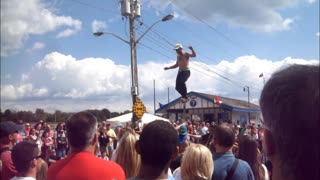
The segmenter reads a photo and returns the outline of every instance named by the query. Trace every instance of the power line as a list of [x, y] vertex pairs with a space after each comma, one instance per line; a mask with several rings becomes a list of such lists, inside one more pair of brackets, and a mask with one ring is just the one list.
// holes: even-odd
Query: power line
[[[232, 82], [242, 86], [242, 87], [245, 85], [241, 85], [243, 84], [236, 82], [238, 81], [231, 80], [230, 78], [223, 76], [220, 74], [214, 71], [204, 63], [200, 61], [194, 61], [202, 65], [203, 66], [204, 66], [207, 71], [210, 71], [220, 76], [222, 76], [222, 78], [232, 81]], [[254, 89], [256, 89], [260, 91], [262, 90], [257, 88], [256, 88], [252, 86], [253, 85], [259, 86], [257, 85], [256, 84], [243, 79], [241, 80], [244, 81], [245, 81], [249, 84], [251, 84], [251, 87]], [[222, 72], [220, 69], [216, 68], [215, 69], [220, 71]], [[228, 74], [231, 76], [234, 76], [232, 75]], [[211, 68], [213, 68], [212, 66]], [[223, 73], [225, 73], [224, 71]]]
[[[164, 45], [161, 43], [160, 42], [162, 41], [158, 41], [153, 37], [147, 34], [144, 38], [148, 39], [150, 41], [154, 42], [154, 44], [167, 51], [171, 49], [167, 47], [169, 46]], [[141, 34], [142, 34], [142, 31], [137, 31]], [[173, 53], [176, 54], [174, 52], [170, 51], [168, 51]]]
[[171, 57], [163, 53], [152, 48], [148, 46], [143, 44], [144, 43], [139, 42], [139, 44], [157, 53], [170, 59]]
[[[212, 70], [205, 64], [199, 61], [193, 61], [196, 62], [202, 65], [203, 68], [203, 66], [206, 67], [202, 69], [204, 69], [218, 75], [219, 76], [224, 79], [231, 82], [236, 85], [240, 87], [244, 87], [246, 85], [243, 85], [240, 83], [231, 79], [220, 74]], [[261, 91], [261, 89], [256, 88], [252, 86], [250, 86], [251, 88]], [[253, 85], [253, 83], [248, 81], [246, 82], [249, 82], [250, 85]], [[220, 69], [215, 68], [218, 70]]]
[[[167, 43], [172, 46], [176, 45], [175, 44], [175, 43], [170, 42], [167, 38], [164, 37], [167, 36], [161, 33], [156, 31], [157, 30], [151, 29], [151, 32], [155, 33], [159, 37]], [[146, 24], [139, 20], [136, 21], [138, 21], [147, 28], [151, 27], [147, 25]], [[176, 40], [175, 42], [177, 42]]]
[[[249, 54], [251, 53], [248, 53], [249, 51], [241, 46], [230, 38], [222, 33], [223, 32], [218, 31], [217, 29], [213, 27], [209, 24], [203, 20], [193, 14], [188, 10], [185, 8], [182, 9], [186, 12], [186, 13], [190, 15], [202, 23], [206, 25], [212, 30], [222, 37], [227, 40], [232, 44], [245, 52]], [[180, 9], [181, 9], [180, 7], [171, 0], [169, 0], [173, 5], [174, 3], [176, 7]]]
[[69, 0], [75, 2], [81, 5], [92, 8], [100, 10], [104, 12], [110, 12], [117, 13], [118, 15], [119, 12], [112, 9], [108, 9], [104, 8], [91, 5], [91, 4], [80, 1], [74, 0]]

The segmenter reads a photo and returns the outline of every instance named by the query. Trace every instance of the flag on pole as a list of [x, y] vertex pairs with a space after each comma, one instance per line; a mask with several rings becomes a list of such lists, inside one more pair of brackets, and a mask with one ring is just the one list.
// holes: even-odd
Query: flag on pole
[[216, 105], [221, 105], [222, 102], [220, 100], [218, 96], [214, 96], [214, 103], [218, 104]]
[[263, 77], [263, 73], [262, 72], [259, 76], [259, 78]]

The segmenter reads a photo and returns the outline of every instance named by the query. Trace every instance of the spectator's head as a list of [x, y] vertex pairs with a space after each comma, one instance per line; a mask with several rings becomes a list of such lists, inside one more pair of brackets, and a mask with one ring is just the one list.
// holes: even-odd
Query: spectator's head
[[51, 131], [51, 125], [50, 124], [46, 124], [45, 129], [47, 131]]
[[102, 126], [101, 128], [100, 126], [99, 132], [102, 134], [107, 133], [107, 127], [106, 126]]
[[107, 124], [106, 125], [106, 129], [108, 132], [111, 128], [111, 124], [109, 123]]
[[315, 165], [319, 163], [319, 129], [320, 125], [319, 112], [320, 103], [319, 102], [319, 65], [315, 66], [307, 65], [293, 65], [273, 74], [263, 88], [260, 99], [260, 105], [264, 121], [265, 131], [264, 135], [265, 139], [264, 148], [274, 167], [273, 172], [274, 179], [320, 179], [318, 166]]
[[182, 179], [203, 180], [211, 179], [214, 169], [214, 167], [212, 155], [210, 151], [206, 146], [199, 144], [191, 144], [186, 150], [182, 159], [181, 166], [181, 173]]
[[140, 161], [140, 156], [135, 149], [135, 144], [138, 139], [138, 134], [131, 132], [126, 132], [121, 138], [119, 142], [119, 146], [117, 148], [115, 162], [119, 164], [123, 169], [125, 173], [126, 177], [133, 177], [137, 176], [139, 171], [141, 160]]
[[215, 129], [217, 125], [213, 122], [209, 125], [209, 133], [213, 135], [214, 133], [214, 129]]
[[49, 131], [45, 130], [44, 131], [42, 135], [43, 138], [45, 138], [49, 137]]
[[156, 120], [146, 125], [142, 131], [140, 138], [136, 144], [136, 148], [137, 152], [141, 155], [141, 160], [142, 166], [146, 166], [151, 167], [157, 169], [161, 171], [169, 167], [171, 160], [175, 159], [178, 153], [178, 138], [177, 140], [178, 133], [171, 124], [165, 121], [160, 120]]
[[17, 140], [18, 133], [20, 129], [19, 128], [14, 122], [10, 121], [4, 121], [0, 123], [0, 144], [5, 145], [13, 145]]
[[30, 123], [26, 123], [24, 126], [25, 129], [29, 130], [31, 128]]
[[73, 151], [81, 151], [88, 147], [91, 147], [91, 149], [94, 149], [97, 142], [97, 119], [91, 113], [87, 112], [78, 112], [80, 113], [73, 114], [66, 122], [66, 136], [71, 147]]
[[56, 131], [64, 130], [63, 129], [63, 123], [58, 123], [56, 127]]
[[214, 142], [216, 149], [217, 152], [229, 151], [232, 147], [235, 141], [235, 131], [231, 124], [226, 123], [222, 123], [215, 128], [214, 133]]
[[25, 173], [32, 174], [34, 178], [36, 176], [37, 168], [40, 157], [40, 152], [38, 148], [37, 144], [32, 143], [27, 141], [22, 141], [14, 146], [12, 150], [12, 160], [15, 167], [19, 174], [27, 174]]
[[247, 162], [250, 166], [252, 170], [255, 177], [255, 179], [259, 179], [259, 167], [261, 162], [260, 161], [258, 155], [258, 145], [256, 141], [252, 137], [248, 136], [243, 136], [239, 141], [238, 158], [243, 160]]
[[127, 132], [133, 133], [134, 132], [129, 126], [127, 127], [121, 128], [120, 132], [118, 134], [118, 138], [121, 139], [123, 135]]
[[38, 122], [40, 123], [35, 124], [34, 128], [38, 131], [39, 131], [43, 128], [40, 127], [42, 127], [42, 123]]
[[41, 128], [42, 130], [46, 130], [48, 123], [47, 122], [43, 122]]
[[31, 135], [35, 136], [36, 134], [36, 129], [32, 128], [31, 127], [29, 134], [30, 135]]

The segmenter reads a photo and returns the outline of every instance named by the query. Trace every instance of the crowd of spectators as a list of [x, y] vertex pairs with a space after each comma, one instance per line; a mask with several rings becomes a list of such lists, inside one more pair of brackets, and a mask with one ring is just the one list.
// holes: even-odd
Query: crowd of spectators
[[255, 179], [259, 180], [298, 179], [320, 179], [319, 171], [315, 165], [319, 160], [319, 146], [317, 142], [319, 123], [319, 67], [315, 66], [294, 65], [274, 74], [266, 84], [262, 92], [260, 102], [264, 124], [250, 124], [241, 128], [238, 122], [211, 123], [206, 121], [180, 121], [170, 123], [159, 119], [143, 126], [137, 122], [133, 129], [129, 123], [119, 124], [112, 128], [108, 121], [98, 122], [95, 116], [87, 112], [79, 112], [72, 115], [63, 123], [59, 123], [55, 127], [41, 120], [33, 125], [29, 123], [6, 121], [0, 123], [1, 179], [52, 180], [87, 179], [93, 180], [106, 179], [115, 179], [144, 180], [151, 179], [202, 180], [213, 179], [217, 180], [232, 179]]

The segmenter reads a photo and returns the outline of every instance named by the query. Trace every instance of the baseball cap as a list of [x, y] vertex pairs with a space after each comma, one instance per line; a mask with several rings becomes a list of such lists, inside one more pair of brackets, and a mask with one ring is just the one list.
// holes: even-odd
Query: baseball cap
[[5, 122], [1, 122], [0, 125], [0, 135], [1, 139], [3, 137], [5, 137], [11, 134], [19, 131], [20, 129], [14, 122], [10, 121], [3, 121]]
[[117, 125], [119, 127], [123, 127], [123, 125], [120, 121]]
[[20, 168], [23, 167], [24, 164], [30, 164], [30, 162], [31, 160], [36, 158], [36, 159], [40, 158], [39, 154], [39, 150], [37, 144], [27, 141], [24, 141], [20, 142], [13, 147], [11, 157], [12, 155], [12, 160], [14, 164], [18, 171], [23, 169]]
[[187, 135], [188, 133], [187, 126], [183, 125], [181, 127], [180, 125], [178, 132], [179, 130], [179, 135]]
[[176, 50], [181, 48], [182, 50], [183, 46], [182, 44], [176, 44], [175, 48], [173, 49]]

